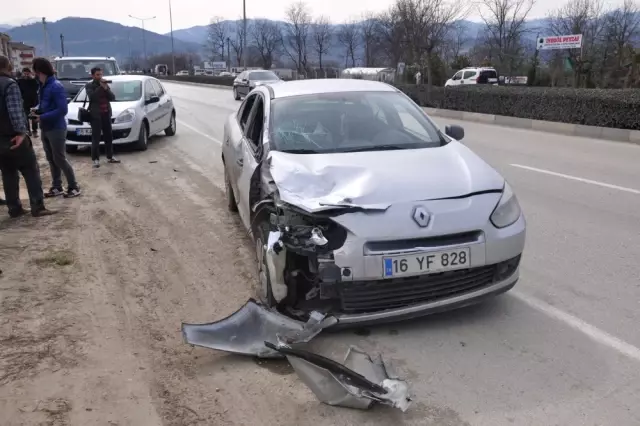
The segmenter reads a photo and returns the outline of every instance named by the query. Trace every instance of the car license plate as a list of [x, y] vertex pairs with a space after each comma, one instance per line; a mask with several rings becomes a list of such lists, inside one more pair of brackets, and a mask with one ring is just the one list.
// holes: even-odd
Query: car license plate
[[81, 129], [76, 129], [76, 134], [79, 136], [91, 136], [92, 134], [92, 130], [89, 128], [79, 128]]
[[466, 268], [470, 266], [470, 249], [466, 247], [451, 250], [432, 252], [425, 252], [407, 255], [388, 257], [383, 258], [383, 275], [387, 278], [426, 274], [450, 270]]

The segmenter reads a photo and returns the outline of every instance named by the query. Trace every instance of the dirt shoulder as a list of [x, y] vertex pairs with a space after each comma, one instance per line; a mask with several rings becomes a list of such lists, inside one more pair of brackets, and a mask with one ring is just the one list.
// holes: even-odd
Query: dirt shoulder
[[[160, 139], [149, 152], [122, 154], [123, 164], [91, 169], [86, 154], [72, 159], [85, 195], [75, 200], [52, 200], [48, 207], [59, 210], [58, 216], [10, 220], [3, 211], [0, 215], [0, 345], [0, 408], [4, 425], [137, 425], [238, 424], [228, 413], [228, 407], [238, 406], [245, 390], [226, 382], [222, 373], [217, 388], [198, 382], [198, 353], [181, 341], [180, 321], [208, 321], [235, 311], [250, 294], [253, 273], [243, 238], [238, 233], [233, 218], [225, 213], [216, 185], [192, 170]], [[48, 166], [42, 166], [46, 186]], [[220, 354], [207, 353], [209, 362]]]

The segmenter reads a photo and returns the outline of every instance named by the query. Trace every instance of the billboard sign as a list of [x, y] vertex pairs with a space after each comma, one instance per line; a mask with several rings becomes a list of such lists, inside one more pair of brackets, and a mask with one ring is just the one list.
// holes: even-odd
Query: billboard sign
[[226, 62], [222, 61], [219, 61], [215, 62], [204, 62], [204, 69], [222, 70], [226, 70], [227, 66]]
[[582, 34], [573, 34], [575, 35], [551, 36], [539, 37], [537, 40], [537, 50], [547, 50], [570, 49], [580, 49], [582, 46]]

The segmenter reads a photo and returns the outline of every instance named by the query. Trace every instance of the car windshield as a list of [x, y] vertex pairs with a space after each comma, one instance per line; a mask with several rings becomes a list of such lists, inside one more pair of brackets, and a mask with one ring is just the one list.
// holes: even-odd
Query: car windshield
[[270, 134], [276, 150], [297, 153], [328, 153], [430, 148], [442, 146], [446, 140], [418, 106], [404, 95], [396, 92], [344, 92], [297, 96], [272, 100]]
[[114, 61], [102, 60], [59, 60], [55, 62], [57, 77], [59, 80], [70, 79], [90, 79], [91, 75], [90, 70], [97, 67], [102, 69], [105, 76], [117, 75], [118, 73], [116, 65]]
[[[141, 81], [135, 80], [130, 81], [114, 81], [109, 84], [111, 90], [115, 96], [115, 102], [129, 102], [139, 100], [142, 96], [142, 86]], [[86, 92], [84, 87], [78, 94], [74, 102], [86, 102]]]
[[251, 72], [249, 75], [249, 79], [251, 80], [268, 81], [275, 80], [279, 80], [278, 76], [272, 72], [266, 71], [254, 71], [256, 72]]

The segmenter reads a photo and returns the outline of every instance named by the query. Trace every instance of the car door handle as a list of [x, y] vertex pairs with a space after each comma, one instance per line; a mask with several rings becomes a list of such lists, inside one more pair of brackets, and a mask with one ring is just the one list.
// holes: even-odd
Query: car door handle
[[241, 158], [236, 160], [236, 163], [239, 167], [243, 167], [243, 159]]

